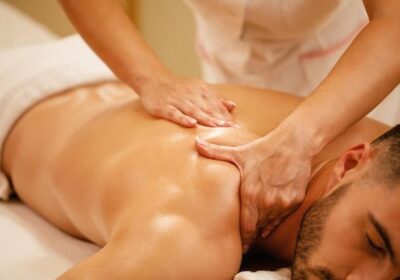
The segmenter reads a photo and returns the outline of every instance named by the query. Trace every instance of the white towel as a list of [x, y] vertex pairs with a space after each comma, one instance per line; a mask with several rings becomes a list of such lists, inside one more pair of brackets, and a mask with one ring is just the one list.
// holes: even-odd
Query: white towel
[[[33, 105], [43, 99], [49, 96], [68, 89], [84, 84], [94, 83], [109, 80], [115, 80], [116, 78], [103, 62], [98, 58], [78, 35], [74, 35], [63, 39], [44, 44], [36, 45], [5, 51], [0, 53], [0, 160], [2, 157], [2, 151], [4, 143], [8, 133], [18, 118], [28, 109]], [[0, 199], [7, 200], [11, 192], [10, 183], [3, 172], [0, 164]]]
[[290, 280], [291, 278], [291, 272], [289, 268], [285, 268], [275, 271], [276, 272], [270, 271], [255, 271], [257, 272], [244, 271], [237, 274], [234, 278], [234, 280]]

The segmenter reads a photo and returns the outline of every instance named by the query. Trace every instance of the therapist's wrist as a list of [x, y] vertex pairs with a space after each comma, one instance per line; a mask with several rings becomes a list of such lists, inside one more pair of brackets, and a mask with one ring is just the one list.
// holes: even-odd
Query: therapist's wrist
[[139, 96], [143, 95], [146, 91], [146, 89], [151, 88], [156, 85], [161, 85], [167, 83], [171, 80], [174, 75], [173, 73], [166, 69], [163, 69], [159, 68], [157, 69], [151, 70], [146, 72], [137, 74], [131, 77], [129, 82], [128, 85], [136, 91]]
[[294, 122], [289, 119], [281, 123], [274, 131], [282, 140], [285, 145], [289, 145], [305, 154], [305, 155], [313, 157], [314, 156], [321, 151], [326, 144], [325, 135], [324, 131], [317, 128], [310, 124], [303, 122]]

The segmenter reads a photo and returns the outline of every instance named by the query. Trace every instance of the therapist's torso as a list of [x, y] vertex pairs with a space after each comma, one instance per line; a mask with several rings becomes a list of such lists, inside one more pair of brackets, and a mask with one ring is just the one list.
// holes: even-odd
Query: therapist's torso
[[215, 0], [185, 0], [193, 10], [197, 28], [197, 41], [196, 46], [203, 68], [204, 78], [210, 82], [226, 82], [242, 84], [248, 84], [280, 90], [303, 96], [309, 93], [329, 70], [360, 29], [367, 23], [367, 17], [362, 2], [357, 0]]
[[[212, 83], [229, 83], [250, 85], [288, 92], [300, 96], [305, 96], [312, 92], [315, 88], [326, 76], [360, 30], [369, 22], [362, 0], [206, 0], [184, 0], [193, 12], [197, 27], [196, 50], [201, 61], [204, 79]], [[371, 114], [376, 118], [391, 124], [400, 119], [400, 97], [393, 95]]]

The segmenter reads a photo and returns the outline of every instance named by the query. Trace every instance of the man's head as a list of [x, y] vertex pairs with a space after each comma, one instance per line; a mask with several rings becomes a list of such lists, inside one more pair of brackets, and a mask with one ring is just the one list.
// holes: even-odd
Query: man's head
[[292, 279], [296, 280], [311, 279], [383, 279], [393, 280], [400, 275], [400, 124], [371, 143], [360, 144], [352, 148], [342, 155], [335, 167], [329, 182], [335, 186], [332, 191], [313, 205], [304, 216], [296, 248]]

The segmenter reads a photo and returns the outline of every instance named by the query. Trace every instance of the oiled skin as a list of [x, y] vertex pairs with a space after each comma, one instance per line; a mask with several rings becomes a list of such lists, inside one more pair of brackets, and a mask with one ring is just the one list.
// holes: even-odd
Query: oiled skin
[[[20, 198], [28, 205], [52, 223], [68, 233], [91, 241], [105, 247], [96, 254], [65, 273], [61, 278], [72, 279], [229, 279], [238, 271], [241, 259], [241, 247], [239, 227], [239, 172], [234, 165], [224, 162], [209, 160], [198, 155], [194, 148], [195, 136], [209, 137], [218, 143], [233, 145], [245, 143], [269, 132], [299, 104], [300, 99], [276, 92], [231, 86], [217, 86], [218, 92], [239, 104], [233, 116], [241, 128], [209, 128], [185, 129], [164, 120], [156, 120], [144, 112], [135, 94], [120, 83], [104, 83], [76, 89], [42, 101], [22, 116], [7, 138], [4, 153], [3, 166], [10, 177]], [[320, 161], [334, 157], [353, 144], [372, 139], [384, 131], [386, 127], [368, 120], [363, 120], [332, 142], [315, 160]]]

